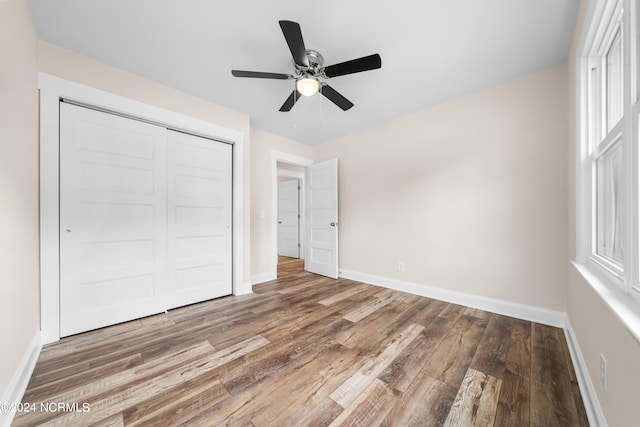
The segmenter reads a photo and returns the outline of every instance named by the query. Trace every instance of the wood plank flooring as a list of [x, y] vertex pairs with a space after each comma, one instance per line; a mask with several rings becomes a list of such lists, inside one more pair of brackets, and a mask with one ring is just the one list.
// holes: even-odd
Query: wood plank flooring
[[280, 258], [278, 280], [254, 286], [254, 294], [222, 298], [185, 307], [162, 314], [66, 338], [43, 349], [23, 400], [34, 411], [17, 413], [14, 426], [52, 425], [71, 426], [218, 426], [349, 426], [584, 426], [588, 423], [562, 330], [551, 327], [343, 279], [334, 280], [304, 272], [300, 260]]

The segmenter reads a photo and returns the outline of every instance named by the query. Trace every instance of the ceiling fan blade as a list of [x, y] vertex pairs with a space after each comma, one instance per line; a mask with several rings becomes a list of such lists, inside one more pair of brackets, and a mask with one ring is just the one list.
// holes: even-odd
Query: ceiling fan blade
[[338, 92], [330, 86], [325, 83], [323, 83], [320, 90], [323, 95], [339, 107], [344, 111], [350, 109], [354, 104], [352, 103]]
[[232, 70], [231, 72], [233, 76], [238, 77], [260, 78], [271, 79], [280, 79], [285, 80], [294, 78], [294, 76], [286, 74], [265, 72], [248, 71], [240, 70]]
[[308, 67], [309, 63], [300, 27], [298, 23], [291, 21], [281, 20], [279, 23], [290, 50], [295, 63], [299, 66], [304, 67]]
[[297, 101], [301, 96], [297, 91], [298, 90], [294, 90], [287, 99], [284, 103], [279, 110], [281, 112], [286, 112], [290, 111]]
[[379, 54], [374, 54], [368, 56], [332, 65], [324, 68], [324, 73], [328, 78], [335, 77], [355, 73], [381, 68], [381, 58]]

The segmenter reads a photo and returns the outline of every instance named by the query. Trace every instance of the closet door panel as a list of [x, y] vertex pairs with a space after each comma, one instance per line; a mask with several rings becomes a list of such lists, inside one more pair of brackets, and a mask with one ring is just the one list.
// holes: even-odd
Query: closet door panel
[[65, 336], [161, 312], [165, 309], [164, 297], [167, 293], [166, 240], [166, 129], [134, 120], [65, 103], [60, 103], [60, 303], [61, 335]]
[[232, 149], [231, 145], [196, 136], [168, 130], [168, 246], [169, 282], [172, 289], [170, 307], [175, 307], [222, 296], [232, 294], [232, 221]]

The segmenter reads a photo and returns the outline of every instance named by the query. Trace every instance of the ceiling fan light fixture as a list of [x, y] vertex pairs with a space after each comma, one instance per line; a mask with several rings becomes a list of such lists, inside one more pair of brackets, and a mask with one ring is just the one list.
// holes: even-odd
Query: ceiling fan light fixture
[[324, 58], [318, 51], [306, 49], [299, 23], [280, 19], [279, 23], [293, 60], [294, 74], [290, 74], [239, 70], [232, 70], [232, 75], [236, 77], [242, 77], [285, 80], [295, 80], [296, 86], [282, 105], [278, 111], [289, 112], [302, 96], [309, 97], [319, 92], [330, 101], [345, 112], [355, 105], [326, 83], [325, 79], [381, 68], [382, 62], [379, 53], [339, 63], [324, 67]]
[[297, 80], [296, 84], [296, 88], [299, 93], [304, 96], [313, 96], [318, 92], [319, 88], [319, 83], [317, 79], [308, 77], [304, 77]]

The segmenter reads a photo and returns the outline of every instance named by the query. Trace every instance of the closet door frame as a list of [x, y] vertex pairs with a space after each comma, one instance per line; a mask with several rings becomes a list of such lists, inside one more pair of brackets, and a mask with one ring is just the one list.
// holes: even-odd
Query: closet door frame
[[60, 292], [59, 209], [59, 104], [62, 99], [159, 124], [168, 128], [182, 131], [232, 144], [233, 191], [232, 260], [232, 289], [234, 295], [252, 293], [250, 281], [244, 282], [244, 238], [243, 234], [244, 211], [243, 156], [244, 136], [243, 132], [218, 125], [127, 98], [44, 73], [38, 73], [38, 80], [40, 95], [40, 289], [41, 311], [41, 344], [54, 342], [60, 339]]

